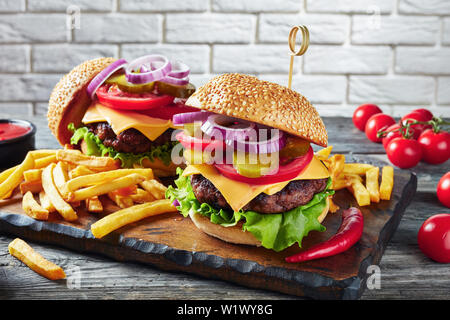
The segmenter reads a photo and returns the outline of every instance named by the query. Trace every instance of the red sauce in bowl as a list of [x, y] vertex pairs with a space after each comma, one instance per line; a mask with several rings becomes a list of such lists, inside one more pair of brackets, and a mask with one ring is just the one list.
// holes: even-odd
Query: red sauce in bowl
[[22, 136], [31, 131], [33, 129], [30, 127], [24, 126], [9, 122], [2, 122], [4, 123], [0, 123], [0, 141], [3, 141], [8, 140]]

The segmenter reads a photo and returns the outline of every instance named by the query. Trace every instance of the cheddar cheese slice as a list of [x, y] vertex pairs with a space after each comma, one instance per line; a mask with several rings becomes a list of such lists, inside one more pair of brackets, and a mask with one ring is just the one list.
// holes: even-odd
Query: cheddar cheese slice
[[217, 188], [234, 211], [238, 211], [242, 208], [258, 195], [263, 192], [269, 195], [272, 195], [282, 190], [290, 181], [297, 180], [319, 179], [328, 178], [330, 175], [326, 167], [314, 156], [307, 168], [295, 178], [291, 180], [267, 185], [253, 185], [237, 181], [224, 177], [214, 166], [206, 164], [201, 164], [189, 165], [183, 172], [183, 176], [187, 176], [195, 174], [201, 174], [210, 181]]
[[108, 122], [116, 135], [130, 128], [134, 128], [139, 131], [152, 141], [153, 141], [157, 138], [169, 128], [177, 128], [173, 125], [171, 120], [167, 120], [150, 117], [146, 115], [131, 111], [117, 110], [106, 107], [98, 103], [90, 105], [82, 120], [82, 122], [86, 124], [97, 122]]

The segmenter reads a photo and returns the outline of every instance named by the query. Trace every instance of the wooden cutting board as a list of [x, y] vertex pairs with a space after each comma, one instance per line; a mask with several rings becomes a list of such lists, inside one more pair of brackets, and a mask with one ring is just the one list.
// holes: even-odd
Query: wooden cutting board
[[[134, 261], [144, 263], [168, 271], [189, 273], [208, 278], [225, 280], [245, 286], [277, 291], [284, 293], [321, 299], [355, 299], [360, 297], [366, 286], [367, 279], [371, 274], [367, 268], [380, 262], [385, 247], [395, 231], [406, 208], [414, 196], [417, 185], [417, 179], [415, 175], [406, 171], [396, 171], [393, 194], [390, 201], [385, 201], [361, 208], [364, 216], [364, 228], [363, 235], [359, 242], [346, 252], [328, 258], [296, 264], [290, 264], [283, 261], [285, 257], [300, 251], [299, 247], [295, 245], [279, 253], [263, 248], [229, 244], [209, 236], [198, 230], [188, 218], [183, 218], [178, 212], [152, 217], [124, 227], [101, 239], [95, 239], [90, 231], [90, 225], [106, 214], [92, 214], [85, 211], [83, 207], [76, 209], [80, 219], [75, 222], [64, 221], [57, 213], [51, 215], [48, 221], [37, 221], [23, 213], [20, 197], [5, 201], [0, 206], [0, 232], [23, 238], [32, 241], [57, 245], [78, 251], [102, 254], [120, 261]], [[303, 241], [303, 248], [307, 248], [316, 243], [325, 241], [337, 231], [341, 222], [341, 210], [357, 204], [354, 198], [347, 190], [339, 190], [333, 199], [341, 208], [338, 212], [328, 215], [323, 223], [327, 230], [323, 232], [311, 232]], [[365, 157], [357, 157], [356, 161], [384, 165]], [[107, 211], [117, 210], [111, 203]]]

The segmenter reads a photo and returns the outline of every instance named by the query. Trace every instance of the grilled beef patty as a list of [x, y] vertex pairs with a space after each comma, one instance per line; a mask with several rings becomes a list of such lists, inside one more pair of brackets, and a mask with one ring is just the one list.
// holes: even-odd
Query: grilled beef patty
[[128, 129], [122, 132], [118, 135], [115, 134], [110, 125], [106, 122], [98, 122], [96, 123], [87, 124], [88, 129], [98, 137], [106, 147], [111, 147], [118, 152], [131, 153], [137, 154], [149, 151], [151, 147], [161, 145], [171, 141], [171, 136], [173, 129], [166, 130], [163, 134], [153, 141], [149, 139], [139, 131], [133, 128]]
[[[310, 180], [295, 180], [290, 182], [280, 191], [272, 195], [261, 193], [243, 208], [244, 211], [253, 211], [268, 214], [285, 212], [305, 204], [312, 200], [314, 194], [321, 192], [326, 188], [328, 178], [324, 179]], [[231, 208], [219, 190], [206, 178], [199, 174], [191, 175], [191, 184], [197, 200], [201, 203], [207, 203], [218, 209], [232, 210]]]

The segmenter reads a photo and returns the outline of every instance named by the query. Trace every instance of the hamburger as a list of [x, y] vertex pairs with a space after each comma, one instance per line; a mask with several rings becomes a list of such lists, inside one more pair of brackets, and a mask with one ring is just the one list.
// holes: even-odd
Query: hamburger
[[[324, 231], [325, 227], [321, 224], [329, 211], [329, 200], [333, 193], [329, 172], [322, 162], [315, 157], [310, 144], [327, 147], [327, 131], [317, 111], [304, 96], [283, 86], [243, 74], [224, 74], [214, 78], [200, 88], [186, 101], [187, 105], [201, 110], [194, 113], [173, 116], [174, 123], [184, 123], [185, 129], [175, 135], [183, 147], [187, 166], [184, 170], [179, 168], [175, 185], [168, 188], [166, 196], [171, 199], [185, 217], [189, 216], [197, 228], [209, 235], [231, 243], [260, 246], [276, 251], [280, 251], [296, 243], [300, 246], [303, 238], [312, 230]], [[226, 151], [221, 154], [221, 147]], [[252, 156], [255, 161], [248, 161]]]
[[[55, 86], [50, 96], [47, 115], [49, 128], [61, 145], [79, 149], [86, 155], [109, 156], [119, 161], [122, 167], [131, 167], [137, 164], [144, 167], [152, 168], [157, 176], [174, 176], [177, 166], [171, 162], [171, 152], [177, 142], [170, 138], [176, 128], [170, 120], [174, 114], [193, 111], [183, 103], [195, 89], [191, 84], [176, 85], [160, 81], [133, 83], [127, 81], [126, 67], [130, 65], [124, 59], [98, 58], [81, 63], [62, 78]], [[186, 78], [175, 81], [186, 83]], [[159, 59], [164, 61], [165, 57], [155, 56]], [[132, 73], [144, 73], [142, 69]]]

